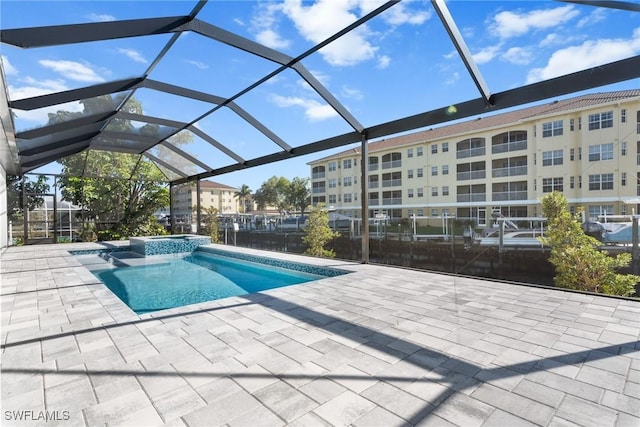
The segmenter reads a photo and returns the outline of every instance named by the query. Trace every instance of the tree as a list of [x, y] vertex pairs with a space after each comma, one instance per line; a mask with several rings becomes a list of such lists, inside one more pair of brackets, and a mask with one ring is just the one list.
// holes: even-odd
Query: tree
[[263, 183], [259, 191], [261, 202], [263, 202], [265, 207], [268, 205], [276, 206], [281, 215], [291, 209], [289, 193], [290, 181], [286, 178], [273, 176]]
[[572, 289], [625, 296], [631, 295], [638, 280], [638, 276], [615, 273], [617, 269], [628, 266], [631, 261], [631, 255], [627, 253], [620, 254], [614, 257], [610, 256], [606, 253], [598, 250], [599, 242], [594, 238], [585, 234], [580, 224], [580, 212], [573, 215], [569, 212], [567, 199], [560, 192], [552, 192], [542, 197], [542, 205], [543, 213], [548, 221], [548, 229], [545, 237], [541, 238], [545, 244], [551, 246], [550, 262], [554, 265], [556, 272], [554, 281], [557, 286]]
[[[95, 232], [99, 240], [120, 239], [138, 235], [165, 234], [165, 229], [155, 220], [154, 212], [169, 205], [169, 193], [166, 183], [167, 178], [155, 164], [141, 155], [133, 155], [120, 152], [89, 150], [61, 159], [63, 177], [60, 181], [61, 193], [66, 200], [82, 206], [87, 217], [94, 220], [93, 229], [86, 232]], [[122, 99], [107, 95], [83, 101], [84, 112], [59, 111], [49, 114], [49, 125], [90, 114], [116, 109]], [[130, 120], [116, 118], [109, 123], [108, 129], [115, 132], [126, 133], [139, 133], [149, 136], [153, 134], [158, 136], [159, 127], [152, 125], [146, 125], [137, 130]], [[142, 115], [142, 105], [134, 98], [130, 98], [123, 110]], [[128, 140], [116, 140], [113, 144], [127, 146]], [[180, 135], [177, 143], [186, 143], [189, 139]], [[173, 165], [177, 165], [173, 160], [167, 159]]]
[[[221, 243], [219, 236], [219, 225], [218, 214], [219, 212], [217, 208], [211, 206], [207, 208], [202, 208], [201, 215], [201, 220], [204, 225], [204, 229], [203, 232], [211, 237], [211, 243]], [[197, 213], [197, 206], [193, 206], [193, 211]]]
[[[9, 220], [19, 222], [24, 220], [24, 210], [32, 211], [44, 204], [44, 199], [41, 195], [50, 192], [50, 186], [47, 182], [49, 178], [43, 175], [39, 175], [35, 181], [29, 180], [29, 178], [24, 178], [17, 176], [7, 175], [7, 208]], [[27, 205], [24, 207], [23, 190], [27, 193]]]
[[297, 210], [299, 210], [301, 215], [304, 215], [306, 208], [310, 205], [311, 196], [308, 178], [302, 178], [296, 177], [289, 183], [288, 194], [288, 203]]
[[304, 253], [312, 256], [327, 257], [334, 258], [336, 253], [332, 250], [325, 249], [325, 245], [340, 235], [338, 232], [332, 231], [329, 225], [329, 217], [328, 212], [324, 209], [324, 205], [319, 204], [312, 209], [307, 221], [305, 229], [305, 234], [301, 240], [308, 246]]
[[248, 185], [244, 184], [243, 184], [238, 192], [235, 193], [235, 197], [238, 198], [240, 206], [240, 212], [244, 213], [245, 212], [247, 211], [247, 202], [251, 195], [251, 190]]

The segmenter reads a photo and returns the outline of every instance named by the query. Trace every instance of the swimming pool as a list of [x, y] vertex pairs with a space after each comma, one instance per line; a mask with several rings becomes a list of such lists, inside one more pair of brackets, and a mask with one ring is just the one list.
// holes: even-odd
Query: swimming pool
[[[95, 276], [136, 313], [140, 314], [223, 298], [242, 295], [316, 280], [347, 272], [338, 270], [309, 266], [309, 271], [298, 271], [258, 262], [261, 257], [253, 257], [254, 260], [232, 258], [216, 253], [197, 251], [187, 255], [177, 256], [156, 256], [147, 264], [112, 268], [92, 271]], [[299, 264], [296, 268], [304, 270], [304, 264]]]

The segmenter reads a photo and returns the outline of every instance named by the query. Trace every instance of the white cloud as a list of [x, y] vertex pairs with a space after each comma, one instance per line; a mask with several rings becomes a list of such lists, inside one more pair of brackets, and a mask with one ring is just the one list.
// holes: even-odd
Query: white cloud
[[238, 18], [234, 18], [233, 21], [234, 22], [239, 25], [241, 26], [245, 26], [246, 24], [242, 20]]
[[95, 71], [88, 66], [75, 61], [59, 60], [56, 61], [52, 60], [38, 60], [39, 64], [44, 67], [52, 70], [60, 74], [69, 79], [84, 82], [103, 82], [104, 80], [101, 76], [97, 75]]
[[589, 40], [577, 46], [573, 46], [561, 49], [553, 53], [549, 59], [546, 67], [535, 68], [530, 71], [527, 78], [527, 83], [532, 83], [537, 81], [544, 80], [559, 76], [633, 56], [640, 53], [640, 27], [634, 31], [631, 39], [611, 39]]
[[478, 64], [483, 64], [491, 61], [498, 53], [501, 47], [500, 43], [499, 45], [489, 46], [482, 49], [478, 52], [472, 55], [474, 60]]
[[132, 60], [136, 62], [143, 63], [147, 63], [148, 61], [143, 57], [141, 53], [133, 49], [123, 48], [118, 48], [117, 52], [126, 56]]
[[275, 49], [285, 49], [289, 47], [291, 42], [281, 36], [278, 32], [278, 20], [277, 16], [282, 10], [282, 4], [266, 2], [259, 4], [257, 11], [251, 22], [251, 30], [255, 35], [257, 41], [266, 46]]
[[559, 35], [555, 33], [549, 33], [551, 34], [547, 34], [547, 35], [539, 44], [540, 47], [545, 47], [550, 46], [556, 44], [558, 44], [560, 41]]
[[495, 15], [490, 25], [490, 30], [503, 39], [520, 36], [525, 34], [530, 31], [555, 27], [568, 21], [579, 15], [579, 11], [575, 9], [573, 5], [569, 5], [550, 9], [542, 9], [521, 13], [509, 11], [502, 11]]
[[117, 19], [113, 16], [108, 14], [100, 14], [92, 13], [88, 15], [87, 16], [88, 19], [94, 22], [103, 22], [114, 21]]
[[337, 112], [327, 104], [322, 104], [319, 102], [312, 99], [297, 97], [286, 97], [274, 94], [270, 98], [272, 103], [281, 108], [286, 108], [294, 106], [301, 107], [305, 110], [305, 115], [309, 121], [321, 121], [332, 117], [337, 116]]
[[452, 59], [458, 57], [459, 55], [457, 51], [457, 50], [453, 49], [455, 50], [453, 50], [447, 54], [445, 54], [444, 53], [443, 58], [448, 59]]
[[587, 16], [579, 20], [575, 27], [580, 28], [600, 22], [606, 18], [606, 13], [604, 8], [597, 8]]
[[7, 76], [19, 74], [18, 70], [10, 63], [8, 58], [4, 55], [0, 55], [3, 65], [4, 71]]
[[520, 47], [512, 47], [507, 50], [501, 57], [504, 61], [515, 64], [522, 65], [526, 65], [530, 63], [533, 57], [532, 52], [528, 49]]
[[341, 89], [341, 96], [345, 98], [353, 99], [358, 100], [362, 100], [364, 97], [363, 93], [359, 90], [354, 88], [352, 88], [346, 85], [343, 85]]
[[201, 70], [208, 69], [209, 67], [208, 65], [200, 61], [192, 60], [185, 60], [185, 62], [195, 66]]
[[273, 49], [287, 49], [290, 45], [290, 41], [282, 38], [277, 32], [271, 29], [265, 29], [256, 34], [256, 40], [260, 43], [264, 45]]
[[446, 76], [445, 83], [445, 85], [452, 85], [456, 83], [459, 80], [460, 76], [459, 72], [454, 72]]
[[429, 10], [418, 11], [414, 10], [407, 10], [407, 5], [407, 2], [398, 3], [383, 13], [382, 18], [392, 25], [400, 25], [405, 24], [420, 25], [430, 19], [431, 15], [431, 11]]
[[[282, 10], [294, 23], [300, 34], [306, 39], [314, 43], [319, 43], [343, 28], [354, 22], [358, 17], [350, 10], [356, 7], [355, 1], [341, 0], [320, 0], [310, 6], [304, 6], [301, 0], [285, 0]], [[366, 25], [362, 25], [320, 50], [320, 53], [326, 61], [332, 65], [341, 66], [349, 66], [374, 58], [378, 48], [372, 45], [367, 39], [370, 33]]]
[[[8, 85], [9, 96], [11, 100], [17, 100], [39, 96], [62, 91], [69, 89], [62, 80], [39, 80], [28, 76], [19, 80], [20, 86]], [[44, 126], [48, 121], [48, 114], [61, 110], [76, 112], [83, 111], [83, 106], [78, 102], [69, 102], [71, 103], [62, 104], [29, 111], [17, 110], [13, 110], [19, 120], [37, 123]]]
[[378, 62], [376, 66], [376, 68], [380, 69], [384, 69], [388, 67], [390, 63], [391, 59], [391, 58], [386, 55], [382, 55], [378, 57]]

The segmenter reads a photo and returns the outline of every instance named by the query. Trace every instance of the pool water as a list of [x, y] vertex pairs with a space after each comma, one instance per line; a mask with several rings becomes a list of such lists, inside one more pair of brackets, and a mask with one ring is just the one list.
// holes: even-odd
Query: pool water
[[240, 295], [317, 280], [326, 277], [318, 275], [259, 264], [243, 260], [232, 259], [212, 254], [196, 253], [181, 257], [164, 258], [162, 262], [144, 265], [120, 267], [92, 272], [117, 296], [135, 312], [139, 314]]

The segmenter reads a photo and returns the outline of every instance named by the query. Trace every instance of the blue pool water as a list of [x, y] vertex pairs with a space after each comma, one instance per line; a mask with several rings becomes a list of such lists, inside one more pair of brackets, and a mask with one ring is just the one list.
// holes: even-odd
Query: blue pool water
[[105, 285], [135, 312], [139, 314], [228, 297], [241, 295], [321, 279], [325, 276], [264, 265], [243, 260], [232, 259], [208, 253], [195, 252], [184, 257], [168, 258], [159, 263], [92, 271]]

